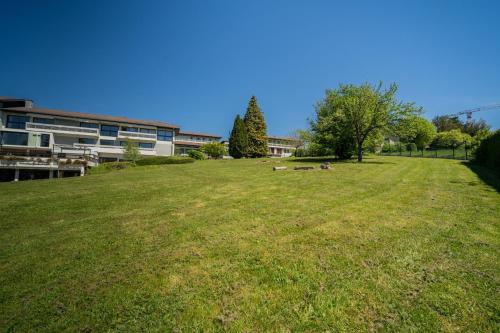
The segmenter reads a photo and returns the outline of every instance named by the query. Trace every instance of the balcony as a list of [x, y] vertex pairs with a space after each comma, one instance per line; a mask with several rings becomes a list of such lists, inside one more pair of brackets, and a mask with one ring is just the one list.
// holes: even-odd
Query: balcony
[[58, 134], [77, 135], [80, 137], [98, 137], [99, 133], [98, 129], [94, 128], [89, 128], [73, 126], [59, 125], [50, 124], [36, 123], [26, 122], [26, 130], [27, 130], [56, 133]]
[[150, 133], [134, 132], [122, 131], [118, 131], [118, 138], [122, 138], [137, 139], [144, 141], [156, 141], [157, 139], [157, 135], [155, 134]]

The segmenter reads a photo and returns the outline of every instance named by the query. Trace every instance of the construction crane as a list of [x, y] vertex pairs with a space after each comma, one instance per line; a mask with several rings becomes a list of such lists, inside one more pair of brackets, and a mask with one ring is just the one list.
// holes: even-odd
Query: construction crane
[[449, 115], [451, 117], [457, 117], [465, 114], [467, 118], [467, 122], [471, 122], [472, 120], [472, 113], [493, 109], [500, 108], [500, 103], [496, 104], [494, 104], [487, 106], [480, 107], [466, 110], [453, 114]]

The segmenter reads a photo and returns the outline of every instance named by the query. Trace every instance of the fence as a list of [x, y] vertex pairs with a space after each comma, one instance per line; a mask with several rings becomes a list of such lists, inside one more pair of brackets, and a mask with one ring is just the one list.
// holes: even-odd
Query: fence
[[471, 149], [465, 146], [461, 146], [461, 147], [445, 149], [432, 149], [430, 148], [422, 150], [407, 151], [404, 146], [400, 148], [396, 147], [392, 150], [381, 151], [379, 154], [385, 156], [401, 156], [410, 157], [433, 158], [442, 158], [464, 160], [469, 160], [472, 158]]

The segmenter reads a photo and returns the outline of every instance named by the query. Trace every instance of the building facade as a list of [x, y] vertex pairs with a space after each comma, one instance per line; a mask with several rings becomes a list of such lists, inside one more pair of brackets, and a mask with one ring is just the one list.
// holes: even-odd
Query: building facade
[[183, 131], [179, 131], [176, 135], [174, 140], [175, 146], [175, 154], [183, 156], [187, 155], [190, 150], [198, 150], [203, 144], [211, 142], [220, 142], [221, 136], [202, 133]]
[[61, 177], [84, 174], [87, 167], [95, 166], [103, 162], [123, 160], [125, 143], [129, 140], [135, 141], [142, 156], [170, 156], [176, 153], [176, 142], [181, 147], [196, 149], [206, 140], [215, 140], [221, 137], [190, 132], [180, 135], [179, 127], [165, 122], [133, 119], [103, 115], [40, 108], [34, 107], [32, 100], [0, 97], [0, 181]]
[[294, 152], [297, 148], [301, 146], [301, 142], [298, 140], [293, 138], [285, 137], [272, 136], [268, 136], [268, 145], [269, 155], [272, 157], [288, 157], [292, 156]]

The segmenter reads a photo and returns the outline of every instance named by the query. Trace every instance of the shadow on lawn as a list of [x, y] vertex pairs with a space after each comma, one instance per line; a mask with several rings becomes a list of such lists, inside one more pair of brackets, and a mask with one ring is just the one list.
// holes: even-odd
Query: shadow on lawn
[[[479, 176], [479, 178], [487, 184], [492, 187], [499, 193], [500, 193], [500, 177], [496, 175], [495, 174], [494, 170], [491, 169], [481, 165], [476, 164], [472, 162], [465, 162], [465, 161], [461, 163], [466, 166]], [[472, 183], [468, 185], [474, 185]]]
[[[356, 159], [342, 160], [332, 157], [303, 157], [299, 158], [296, 158], [290, 161], [293, 162], [318, 163], [324, 163], [328, 162], [333, 163], [358, 163]], [[375, 161], [368, 157], [364, 157], [362, 163], [363, 164], [395, 164], [394, 162], [382, 161]]]

